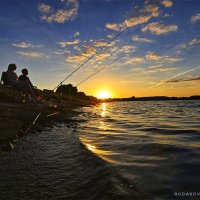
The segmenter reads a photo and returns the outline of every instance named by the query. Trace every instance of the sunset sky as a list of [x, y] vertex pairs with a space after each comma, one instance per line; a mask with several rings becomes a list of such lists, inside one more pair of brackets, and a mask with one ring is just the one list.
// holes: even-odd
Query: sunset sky
[[94, 76], [78, 86], [79, 91], [83, 91], [87, 94], [96, 96], [99, 90], [108, 90], [112, 97], [147, 96], [183, 96], [200, 95], [200, 0], [148, 0], [144, 1], [140, 0], [23, 0], [0, 0], [0, 67], [1, 71], [6, 70], [9, 63], [16, 63], [18, 67], [16, 72], [19, 76], [22, 68], [27, 68], [29, 71], [29, 76], [33, 83], [40, 88], [52, 89], [86, 60], [95, 53], [113, 38], [121, 32], [124, 32], [101, 51], [90, 61], [68, 79], [65, 83], [77, 84], [98, 70], [119, 57], [121, 58]]

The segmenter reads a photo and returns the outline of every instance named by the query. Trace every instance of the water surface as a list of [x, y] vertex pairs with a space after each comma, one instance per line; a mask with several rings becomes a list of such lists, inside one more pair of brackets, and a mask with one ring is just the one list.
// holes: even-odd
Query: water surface
[[[97, 106], [80, 108], [80, 114], [74, 117], [74, 122], [67, 124], [56, 124], [51, 128], [46, 129], [41, 132], [33, 132], [28, 135], [17, 142], [17, 147], [11, 152], [0, 155], [0, 199], [28, 199], [52, 200], [63, 199], [132, 199], [161, 199], [165, 200], [176, 199], [185, 199], [183, 197], [175, 197], [175, 192], [200, 192], [200, 101], [149, 101], [147, 102], [124, 102], [102, 103]], [[186, 199], [198, 199], [198, 197], [191, 197]]]

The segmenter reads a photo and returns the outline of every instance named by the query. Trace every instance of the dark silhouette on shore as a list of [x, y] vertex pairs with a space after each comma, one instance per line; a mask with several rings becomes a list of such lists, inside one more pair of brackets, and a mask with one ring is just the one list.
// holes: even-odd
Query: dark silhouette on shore
[[30, 84], [30, 79], [29, 82], [24, 80], [23, 81], [19, 80], [19, 78], [15, 72], [15, 71], [17, 68], [16, 64], [12, 64], [14, 63], [8, 65], [8, 68], [5, 74], [5, 78], [4, 83], [6, 85], [13, 86], [11, 87], [15, 88], [24, 94], [26, 98], [27, 102], [34, 103], [34, 105], [36, 101], [36, 97], [32, 88]]
[[172, 97], [162, 96], [158, 96], [142, 97], [134, 97], [134, 96], [127, 98], [111, 98], [102, 100], [102, 101], [107, 102], [122, 101], [156, 101], [171, 100], [200, 100], [200, 95], [193, 95], [195, 96], [185, 97]]

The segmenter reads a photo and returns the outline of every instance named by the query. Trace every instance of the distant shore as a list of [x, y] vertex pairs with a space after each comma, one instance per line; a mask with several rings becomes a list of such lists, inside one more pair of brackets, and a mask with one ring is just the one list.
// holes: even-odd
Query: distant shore
[[158, 96], [142, 97], [134, 97], [134, 96], [126, 98], [112, 98], [104, 99], [101, 101], [106, 102], [122, 101], [156, 101], [171, 100], [200, 100], [200, 95], [193, 95], [195, 96], [185, 97], [172, 97], [162, 96]]

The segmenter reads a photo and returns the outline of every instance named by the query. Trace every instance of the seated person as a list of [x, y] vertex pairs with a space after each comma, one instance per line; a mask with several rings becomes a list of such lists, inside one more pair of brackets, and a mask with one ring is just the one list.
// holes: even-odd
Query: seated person
[[6, 72], [6, 76], [7, 76], [6, 80], [7, 84], [12, 86], [20, 90], [21, 90], [26, 86], [20, 82], [19, 82], [17, 74], [13, 71], [15, 71], [17, 67], [16, 64], [9, 64], [8, 69]]
[[22, 68], [22, 75], [19, 76], [19, 81], [22, 81], [23, 83], [23, 81], [27, 83], [30, 87], [36, 96], [38, 96], [38, 91], [36, 87], [34, 86], [33, 85], [28, 76], [27, 77], [28, 73], [28, 71], [25, 67], [23, 70]]
[[33, 102], [34, 103], [37, 101], [33, 100], [36, 98], [34, 93], [33, 90], [32, 90], [30, 85], [26, 82], [19, 81], [17, 74], [13, 71], [15, 71], [17, 67], [16, 64], [9, 64], [8, 69], [6, 72], [7, 80], [6, 80], [8, 85], [10, 85], [17, 89], [21, 91], [25, 94], [26, 99], [31, 103]]

